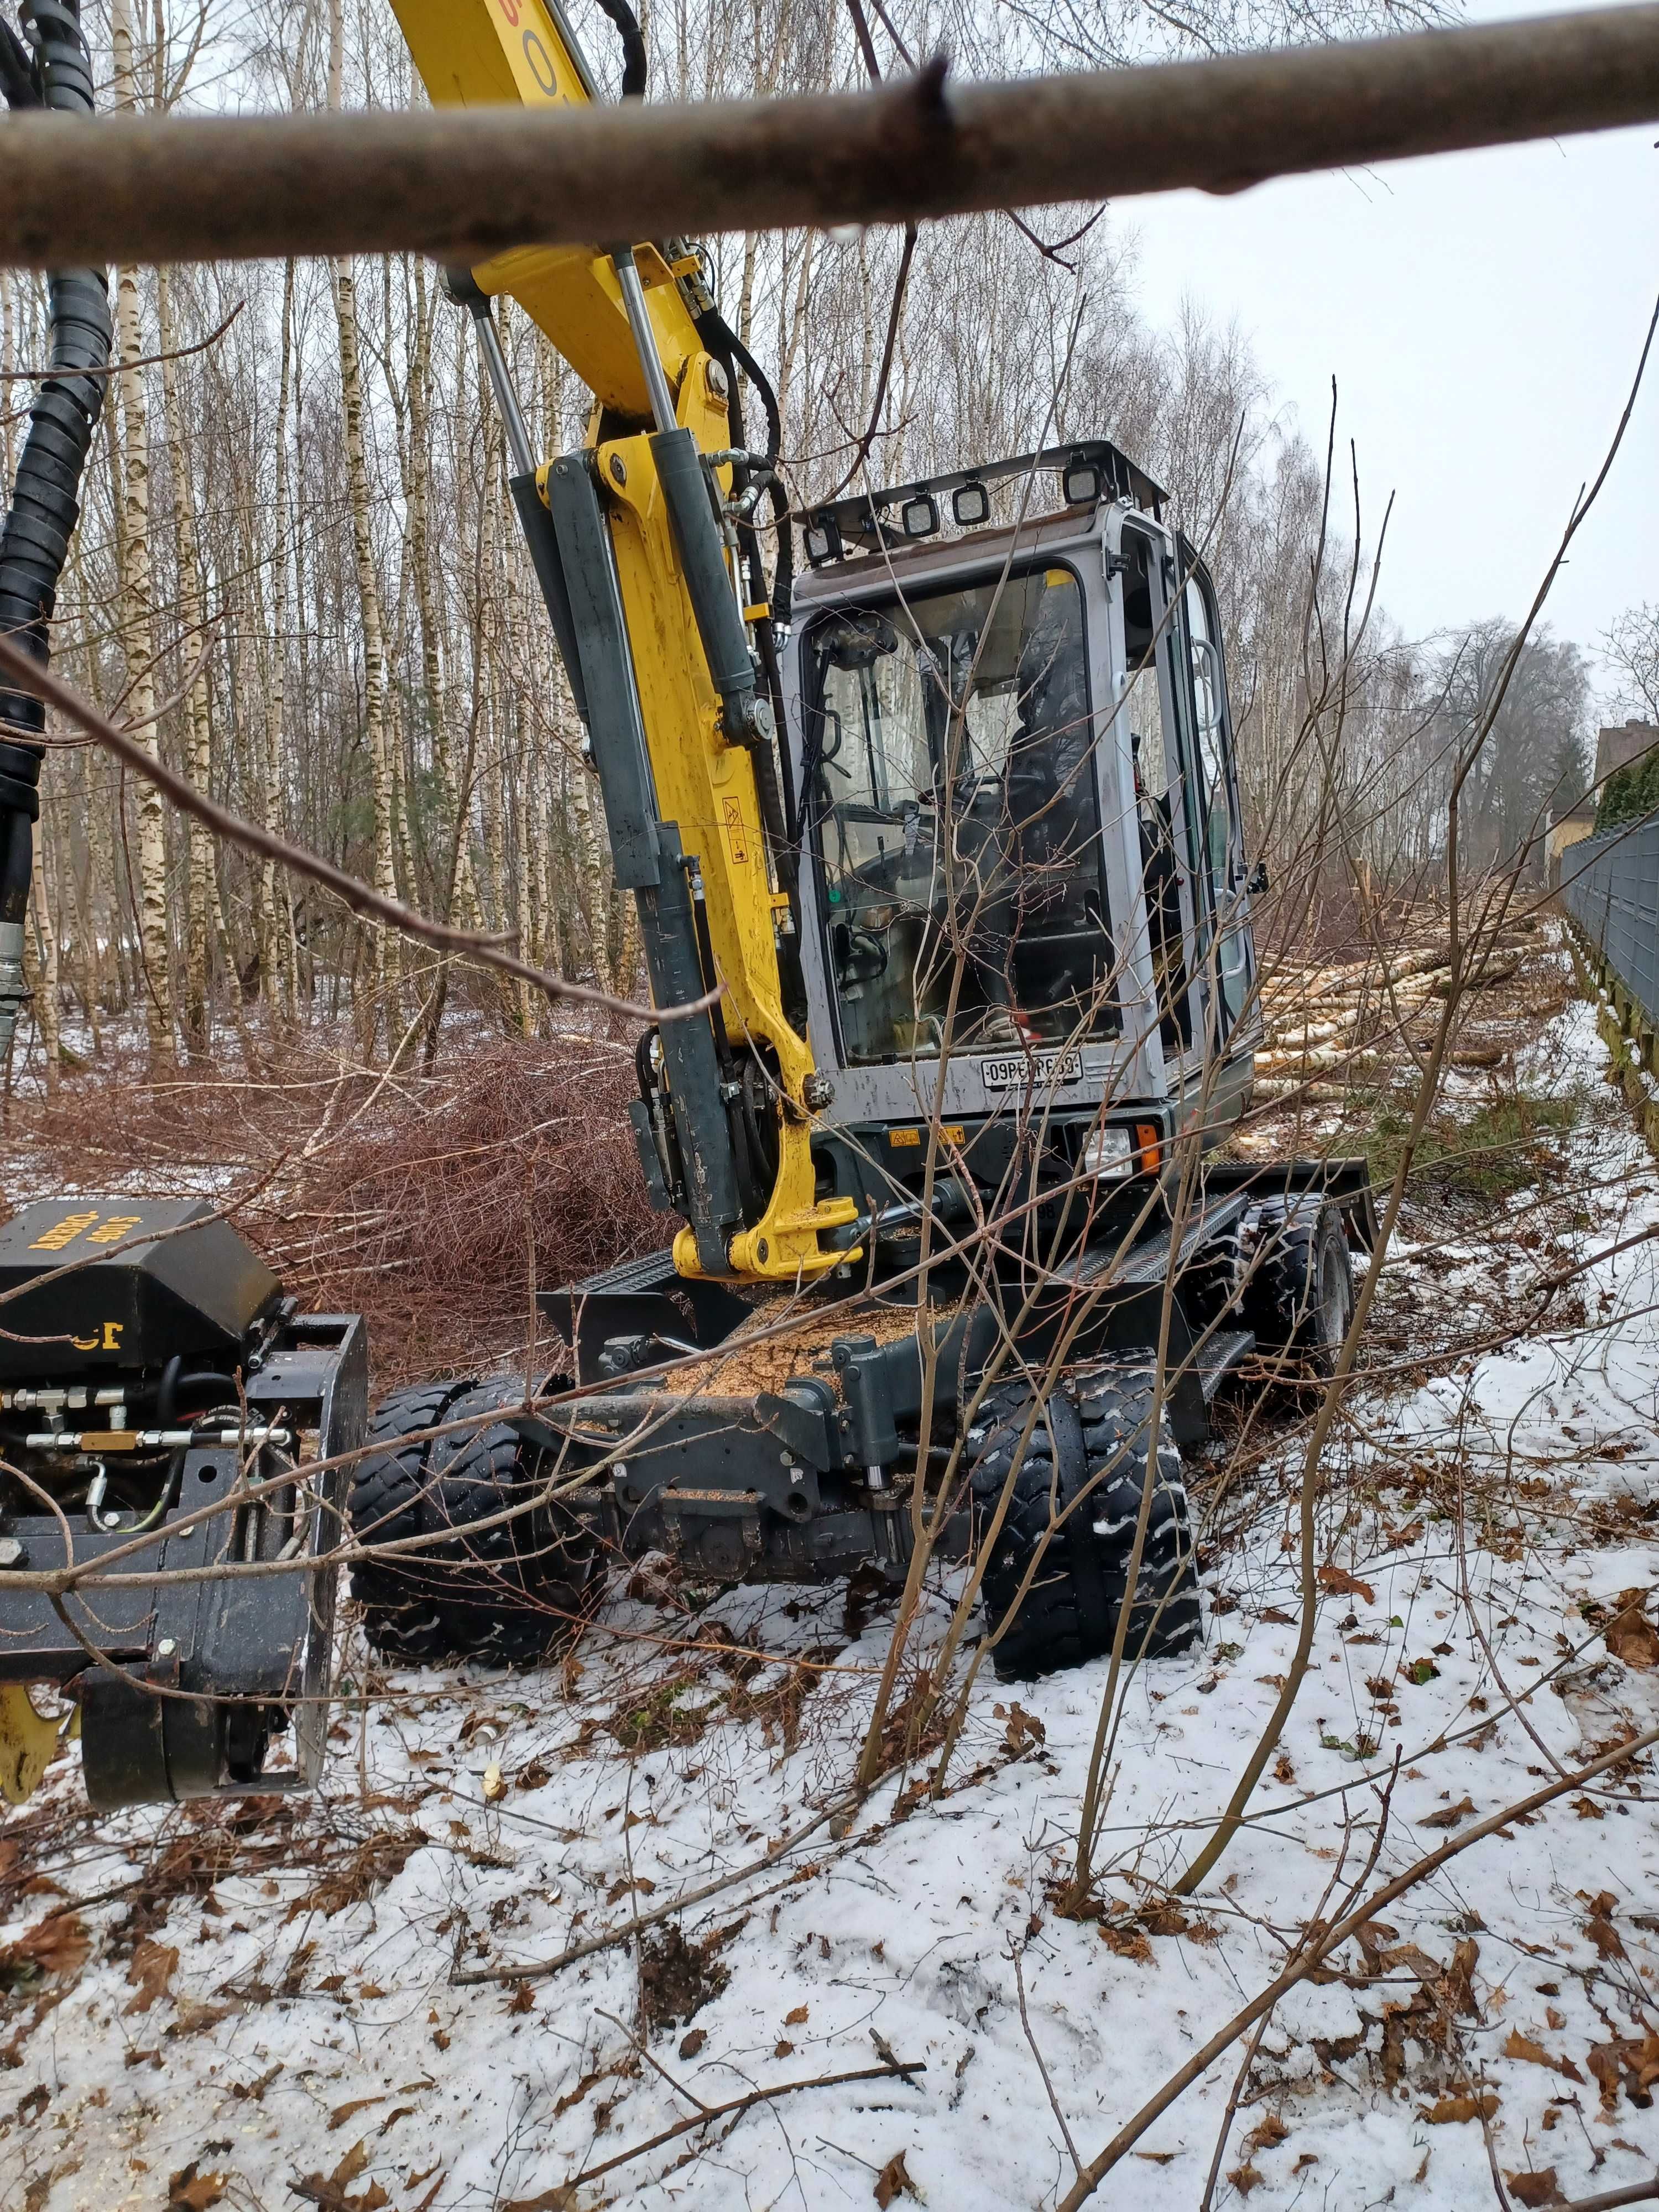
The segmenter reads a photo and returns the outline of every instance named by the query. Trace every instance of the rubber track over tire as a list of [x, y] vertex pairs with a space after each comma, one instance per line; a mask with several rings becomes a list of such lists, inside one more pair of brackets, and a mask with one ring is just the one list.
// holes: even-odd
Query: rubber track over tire
[[[505, 1425], [484, 1425], [393, 1449], [364, 1461], [351, 1498], [354, 1526], [366, 1542], [419, 1534], [445, 1538], [394, 1562], [359, 1567], [353, 1578], [370, 1642], [386, 1656], [419, 1661], [470, 1656], [498, 1664], [525, 1664], [542, 1657], [580, 1615], [593, 1571], [592, 1547], [576, 1528], [564, 1543], [538, 1539], [528, 1516], [480, 1528], [503, 1510], [533, 1496], [538, 1485], [537, 1455]], [[468, 1419], [521, 1401], [525, 1386], [517, 1377], [399, 1392], [376, 1411], [370, 1440]]]
[[[409, 1433], [440, 1425], [453, 1402], [475, 1386], [468, 1382], [414, 1386], [392, 1395], [374, 1411], [365, 1441], [387, 1448], [359, 1462], [352, 1480], [349, 1510], [354, 1534], [364, 1546], [399, 1541], [426, 1533], [421, 1506], [431, 1440], [402, 1441]], [[363, 1609], [365, 1630], [374, 1649], [387, 1656], [421, 1661], [441, 1657], [447, 1649], [439, 1616], [420, 1586], [418, 1555], [404, 1555], [397, 1561], [356, 1564], [352, 1571], [352, 1593]]]
[[[1152, 1407], [1152, 1374], [1115, 1366], [1070, 1378], [1035, 1420], [983, 1580], [983, 1601], [991, 1628], [1002, 1620], [1040, 1549], [1030, 1588], [991, 1656], [1000, 1680], [1025, 1680], [1109, 1652], [1122, 1605], [1146, 1469], [1146, 1437]], [[1188, 1649], [1202, 1630], [1188, 1504], [1178, 1452], [1165, 1433], [1160, 1439], [1150, 1514], [1125, 1650], [1127, 1658], [1170, 1656]], [[983, 1529], [996, 1511], [1033, 1400], [1024, 1385], [1010, 1385], [988, 1394], [969, 1436], [976, 1516]], [[1052, 1518], [1087, 1486], [1087, 1496], [1051, 1534]]]

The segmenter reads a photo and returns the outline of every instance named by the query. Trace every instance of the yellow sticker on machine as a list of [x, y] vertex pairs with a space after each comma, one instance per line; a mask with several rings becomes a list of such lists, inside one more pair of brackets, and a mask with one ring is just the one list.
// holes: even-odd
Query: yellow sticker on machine
[[61, 1251], [84, 1234], [88, 1243], [100, 1247], [118, 1243], [143, 1224], [143, 1214], [120, 1213], [103, 1217], [96, 1208], [67, 1213], [31, 1243], [29, 1250]]
[[100, 1219], [99, 1212], [95, 1209], [70, 1213], [64, 1217], [33, 1241], [28, 1249], [33, 1250], [60, 1251]]

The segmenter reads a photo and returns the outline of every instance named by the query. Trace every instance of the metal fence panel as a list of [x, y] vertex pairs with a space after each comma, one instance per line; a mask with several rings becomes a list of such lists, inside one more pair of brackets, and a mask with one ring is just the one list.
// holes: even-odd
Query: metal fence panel
[[1570, 913], [1601, 949], [1608, 963], [1656, 1027], [1659, 1027], [1659, 811], [1568, 848], [1561, 856], [1561, 896]]

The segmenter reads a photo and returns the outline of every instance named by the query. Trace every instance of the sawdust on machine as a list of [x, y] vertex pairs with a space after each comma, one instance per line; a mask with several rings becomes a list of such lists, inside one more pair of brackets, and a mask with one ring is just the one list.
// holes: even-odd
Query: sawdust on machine
[[[795, 1324], [779, 1327], [792, 1302], [787, 1299], [757, 1307], [753, 1317], [715, 1350], [672, 1370], [657, 1387], [677, 1395], [744, 1395], [777, 1391], [793, 1376], [811, 1373], [835, 1381], [828, 1346], [837, 1336], [872, 1336], [881, 1346], [916, 1334], [917, 1309], [874, 1303], [837, 1314], [834, 1328], [826, 1330], [824, 1316], [807, 1310]], [[929, 1308], [929, 1322], [940, 1319], [942, 1310]]]

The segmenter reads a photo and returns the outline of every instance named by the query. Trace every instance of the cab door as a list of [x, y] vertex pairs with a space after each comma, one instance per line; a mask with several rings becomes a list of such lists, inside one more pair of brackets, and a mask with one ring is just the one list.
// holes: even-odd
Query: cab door
[[1177, 671], [1192, 733], [1189, 801], [1199, 852], [1197, 871], [1207, 913], [1212, 1048], [1223, 1053], [1254, 1003], [1255, 957], [1249, 921], [1243, 823], [1218, 611], [1212, 580], [1183, 539], [1180, 547], [1183, 576], [1180, 606], [1182, 647]]
[[1150, 984], [1164, 1065], [1170, 1070], [1201, 1054], [1206, 1030], [1204, 992], [1209, 908], [1202, 882], [1200, 819], [1194, 809], [1194, 714], [1178, 595], [1176, 564], [1166, 533], [1126, 517], [1112, 562], [1120, 618], [1119, 748], [1127, 751], [1133, 782], [1133, 828], [1138, 845], [1135, 864], [1148, 945]]

